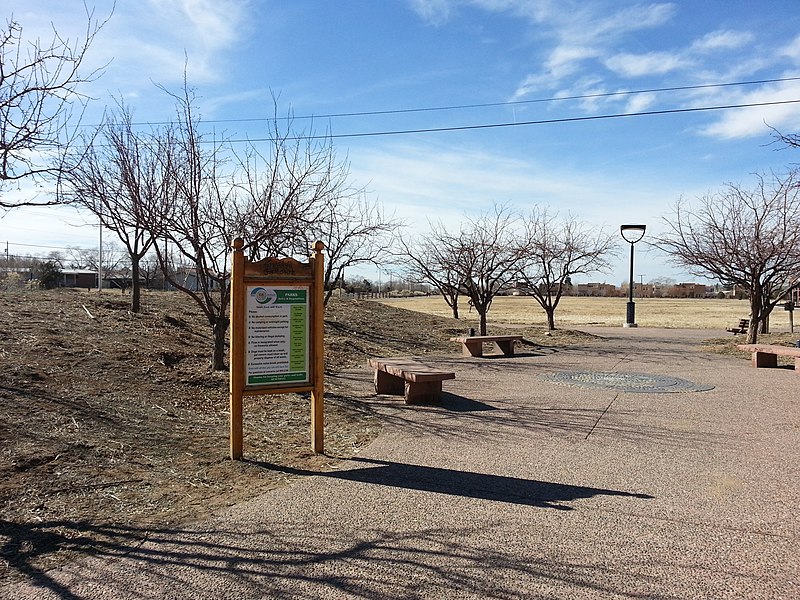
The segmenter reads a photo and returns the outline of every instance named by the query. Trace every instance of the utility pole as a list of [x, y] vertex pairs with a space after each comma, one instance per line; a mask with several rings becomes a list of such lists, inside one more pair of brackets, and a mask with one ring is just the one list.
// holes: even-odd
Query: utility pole
[[103, 245], [102, 238], [102, 223], [100, 223], [99, 230], [99, 244], [98, 267], [98, 273], [97, 286], [98, 292], [102, 292], [102, 278], [103, 274], [102, 269], [102, 249]]

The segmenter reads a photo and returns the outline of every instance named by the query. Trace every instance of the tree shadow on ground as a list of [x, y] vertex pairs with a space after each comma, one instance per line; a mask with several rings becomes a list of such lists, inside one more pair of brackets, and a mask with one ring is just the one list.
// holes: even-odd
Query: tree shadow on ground
[[[132, 565], [136, 583], [146, 579], [151, 590], [137, 589], [141, 597], [150, 597], [152, 591], [178, 590], [187, 597], [214, 596], [201, 582], [209, 575], [233, 583], [241, 595], [286, 593], [296, 585], [308, 591], [291, 596], [312, 598], [332, 592], [354, 594], [361, 597], [404, 598], [416, 595], [408, 577], [390, 575], [388, 579], [375, 575], [376, 570], [415, 572], [431, 589], [458, 590], [473, 596], [514, 597], [514, 585], [497, 596], [498, 587], [485, 570], [506, 570], [522, 578], [547, 580], [592, 588], [598, 585], [596, 575], [584, 577], [554, 561], [531, 561], [528, 557], [497, 549], [486, 541], [493, 523], [461, 529], [443, 527], [418, 530], [389, 531], [379, 527], [356, 534], [316, 529], [304, 523], [289, 524], [277, 522], [256, 531], [247, 526], [240, 532], [211, 522], [184, 528], [145, 528], [66, 521], [21, 524], [0, 520], [0, 552], [16, 580], [23, 579], [51, 597], [79, 600], [95, 597], [100, 591], [128, 596], [132, 572], [121, 564]], [[295, 476], [310, 476], [562, 511], [575, 510], [569, 503], [602, 495], [647, 500], [653, 495], [360, 458], [355, 459], [356, 468], [322, 473], [259, 462], [251, 464]], [[47, 555], [67, 552], [76, 558], [90, 558], [75, 576], [45, 569]], [[350, 574], [341, 576], [333, 565], [346, 566]], [[200, 579], [192, 570], [205, 572]]]
[[211, 522], [189, 528], [152, 528], [114, 527], [72, 522], [52, 522], [18, 525], [0, 521], [7, 540], [3, 549], [5, 555], [37, 542], [52, 529], [65, 527], [83, 532], [82, 538], [53, 537], [49, 542], [94, 555], [78, 565], [48, 572], [33, 565], [36, 550], [23, 552], [14, 563], [27, 588], [15, 590], [13, 582], [0, 590], [3, 594], [79, 600], [89, 600], [97, 597], [134, 598], [179, 597], [192, 598], [243, 597], [295, 598], [350, 597], [397, 600], [409, 598], [434, 597], [538, 598], [553, 597], [542, 590], [556, 590], [574, 597], [588, 593], [606, 596], [640, 598], [647, 589], [649, 598], [674, 598], [660, 591], [667, 582], [631, 570], [627, 565], [526, 553], [491, 541], [509, 535], [498, 524], [440, 527], [409, 526], [397, 531], [381, 525], [365, 526], [357, 531], [341, 530], [336, 523], [309, 525], [299, 521], [263, 524], [256, 521], [251, 527], [224, 526]]
[[[665, 447], [698, 448], [716, 447], [736, 442], [728, 434], [699, 427], [690, 431], [673, 425], [643, 422], [638, 406], [632, 406], [628, 409], [616, 407], [610, 414], [604, 411], [616, 393], [612, 390], [591, 390], [576, 388], [569, 394], [568, 401], [549, 401], [543, 394], [544, 388], [531, 388], [529, 399], [498, 394], [496, 386], [491, 398], [486, 400], [487, 392], [472, 384], [469, 398], [444, 391], [440, 404], [404, 405], [401, 396], [376, 396], [369, 371], [365, 369], [338, 374], [335, 379], [342, 384], [341, 397], [351, 397], [367, 411], [374, 413], [381, 422], [411, 434], [431, 436], [455, 440], [472, 440], [476, 435], [497, 439], [528, 439], [530, 435], [539, 433], [554, 434], [575, 440], [604, 435], [617, 440], [636, 443], [658, 444]], [[485, 387], [491, 387], [494, 377], [514, 378], [527, 377], [538, 386], [552, 386], [556, 384], [540, 383], [537, 373], [545, 374], [552, 371], [552, 365], [538, 366], [529, 362], [499, 361], [479, 361], [469, 364], [455, 357], [451, 363], [444, 359], [440, 366], [445, 369], [460, 369], [458, 377], [467, 369], [472, 379]], [[580, 363], [564, 366], [578, 368]], [[590, 403], [588, 396], [596, 399]]]

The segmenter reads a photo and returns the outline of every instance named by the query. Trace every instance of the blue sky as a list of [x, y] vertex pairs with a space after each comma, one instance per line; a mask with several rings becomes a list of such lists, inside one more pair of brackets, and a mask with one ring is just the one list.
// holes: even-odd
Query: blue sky
[[[314, 128], [334, 134], [338, 155], [350, 159], [352, 178], [417, 231], [430, 219], [455, 224], [464, 214], [487, 210], [494, 203], [510, 203], [522, 209], [539, 202], [615, 233], [621, 223], [640, 222], [656, 233], [671, 204], [680, 197], [692, 199], [732, 182], [748, 184], [754, 171], [783, 170], [800, 159], [800, 153], [772, 146], [769, 125], [786, 132], [800, 132], [800, 103], [727, 110], [576, 120], [591, 117], [727, 105], [800, 100], [800, 80], [655, 92], [649, 90], [800, 77], [800, 5], [794, 0], [671, 2], [504, 0], [362, 0], [358, 1], [118, 0], [115, 12], [92, 46], [88, 60], [93, 67], [108, 63], [103, 76], [84, 90], [95, 98], [83, 122], [94, 124], [115, 95], [132, 105], [136, 121], [162, 121], [171, 117], [171, 104], [154, 83], [179, 89], [187, 56], [189, 83], [197, 88], [202, 117], [234, 137], [266, 135], [263, 123], [243, 120], [272, 117], [272, 94], [278, 94], [281, 115], [291, 107], [297, 117], [314, 116]], [[97, 246], [97, 227], [70, 208], [13, 210], [0, 218], [0, 242], [10, 242], [10, 253], [46, 252], [37, 246]], [[46, 35], [51, 22], [63, 33], [75, 37], [85, 26], [83, 3], [77, 0], [0, 1], [5, 16], [14, 14], [27, 36]], [[643, 248], [637, 254], [636, 278], [671, 277], [680, 281], [697, 280], [669, 264], [665, 257]], [[614, 272], [587, 278], [619, 284], [627, 278], [627, 255], [623, 252]], [[351, 134], [496, 125], [505, 126], [409, 134], [355, 136]], [[108, 15], [112, 3], [102, 0], [93, 5], [98, 16]], [[397, 110], [391, 114], [327, 116]]]

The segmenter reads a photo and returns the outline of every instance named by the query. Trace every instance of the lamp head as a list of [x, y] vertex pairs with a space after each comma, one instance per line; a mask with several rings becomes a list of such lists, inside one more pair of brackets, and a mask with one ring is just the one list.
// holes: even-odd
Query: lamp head
[[620, 232], [623, 238], [629, 243], [634, 244], [642, 239], [645, 233], [646, 225], [640, 224], [628, 224], [620, 226]]

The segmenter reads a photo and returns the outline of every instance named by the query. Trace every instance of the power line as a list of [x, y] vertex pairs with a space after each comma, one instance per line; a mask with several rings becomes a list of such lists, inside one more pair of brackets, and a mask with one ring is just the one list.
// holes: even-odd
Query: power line
[[[386, 115], [431, 112], [524, 105], [563, 101], [606, 98], [639, 94], [723, 88], [795, 81], [800, 81], [800, 76], [791, 77], [755, 80], [652, 88], [563, 96], [557, 96], [525, 100], [506, 101], [486, 103], [464, 104], [379, 110], [362, 111], [283, 117], [253, 117], [229, 119], [202, 120], [198, 122], [205, 124], [240, 123], [291, 120], [303, 120]], [[146, 121], [131, 123], [135, 126], [154, 125], [169, 125], [171, 121]], [[97, 127], [97, 125], [87, 125], [84, 127]]]
[[[392, 130], [336, 134], [288, 136], [280, 139], [291, 141], [368, 137], [461, 131], [513, 127], [601, 120], [631, 117], [654, 116], [659, 115], [688, 113], [782, 105], [800, 103], [800, 99], [790, 100], [753, 103], [709, 106], [634, 112], [547, 119], [517, 122], [508, 122], [472, 125], [400, 130]], [[228, 143], [261, 142], [274, 142], [275, 138], [258, 138], [228, 139]]]
[[[672, 91], [685, 91], [760, 84], [800, 80], [800, 77], [783, 78], [712, 84], [705, 84], [686, 86], [678, 86], [610, 92], [563, 96], [523, 100], [487, 103], [418, 108], [340, 113], [294, 117], [296, 119], [330, 118], [361, 116], [372, 116], [394, 114], [426, 112], [521, 105], [571, 100], [595, 99], [619, 96]], [[239, 119], [229, 119], [231, 120], [208, 121], [208, 123], [217, 122], [235, 122]], [[276, 120], [273, 118], [265, 119], [247, 119], [252, 121], [259, 120]], [[283, 117], [280, 119], [287, 119], [290, 117]]]
[[[85, 249], [78, 246], [56, 246], [44, 245], [30, 244], [11, 242], [7, 242], [9, 246], [16, 246], [47, 249], [54, 250]], [[85, 248], [88, 249], [93, 249], [91, 248]]]

